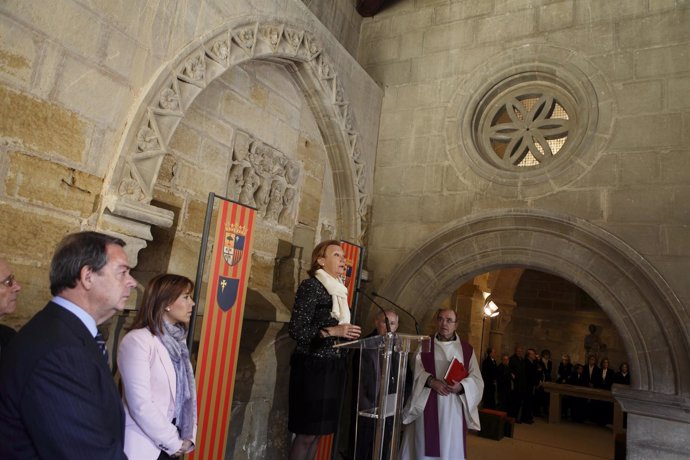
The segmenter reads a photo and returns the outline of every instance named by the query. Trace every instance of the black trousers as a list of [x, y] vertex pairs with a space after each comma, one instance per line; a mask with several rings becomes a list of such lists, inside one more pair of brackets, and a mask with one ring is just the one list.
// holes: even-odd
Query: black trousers
[[158, 460], [173, 460], [173, 457], [169, 456], [166, 452], [161, 450]]

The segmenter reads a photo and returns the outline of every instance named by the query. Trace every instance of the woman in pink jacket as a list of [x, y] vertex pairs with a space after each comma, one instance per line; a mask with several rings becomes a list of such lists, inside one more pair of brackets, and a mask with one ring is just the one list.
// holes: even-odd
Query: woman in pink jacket
[[118, 365], [124, 389], [124, 402], [126, 415], [125, 438], [125, 452], [130, 460], [151, 460], [175, 458], [193, 449], [197, 423], [195, 382], [186, 342], [187, 327], [194, 304], [192, 297], [193, 283], [187, 277], [171, 274], [162, 274], [152, 279], [145, 289], [142, 306], [138, 310], [131, 329], [121, 341], [118, 352]]

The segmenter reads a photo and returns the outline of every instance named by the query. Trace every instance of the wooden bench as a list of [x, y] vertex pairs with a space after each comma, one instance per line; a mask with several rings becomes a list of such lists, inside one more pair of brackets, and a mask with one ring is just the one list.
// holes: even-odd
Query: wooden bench
[[479, 414], [481, 429], [478, 434], [479, 436], [490, 439], [499, 440], [505, 436], [509, 437], [513, 437], [515, 419], [507, 416], [507, 412], [489, 409], [480, 409]]

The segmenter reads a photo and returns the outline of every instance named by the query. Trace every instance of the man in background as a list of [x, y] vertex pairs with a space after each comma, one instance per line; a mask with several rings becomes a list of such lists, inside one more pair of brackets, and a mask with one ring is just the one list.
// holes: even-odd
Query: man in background
[[[16, 279], [8, 262], [4, 259], [0, 257], [0, 319], [9, 314], [15, 311], [17, 304], [17, 296], [22, 287]], [[2, 353], [16, 333], [16, 331], [8, 326], [0, 324], [0, 358], [2, 357]]]
[[24, 326], [3, 353], [0, 370], [0, 458], [7, 460], [38, 458], [56, 460], [124, 460], [124, 415], [121, 400], [108, 366], [105, 345], [97, 331], [97, 326], [124, 309], [131, 290], [136, 284], [130, 273], [123, 240], [95, 232], [82, 232], [66, 236], [58, 246], [51, 262], [50, 277], [51, 301]]

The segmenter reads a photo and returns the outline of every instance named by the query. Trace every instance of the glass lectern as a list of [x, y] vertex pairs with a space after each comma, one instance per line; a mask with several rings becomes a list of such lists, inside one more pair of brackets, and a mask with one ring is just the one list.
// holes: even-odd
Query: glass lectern
[[406, 378], [408, 367], [408, 353], [417, 345], [421, 343], [424, 351], [428, 351], [430, 337], [426, 336], [389, 333], [383, 336], [378, 335], [334, 345], [338, 347], [358, 349], [355, 359], [358, 369], [355, 427], [355, 445], [354, 458], [358, 460], [386, 460], [397, 459], [402, 419], [401, 415], [404, 401]]

